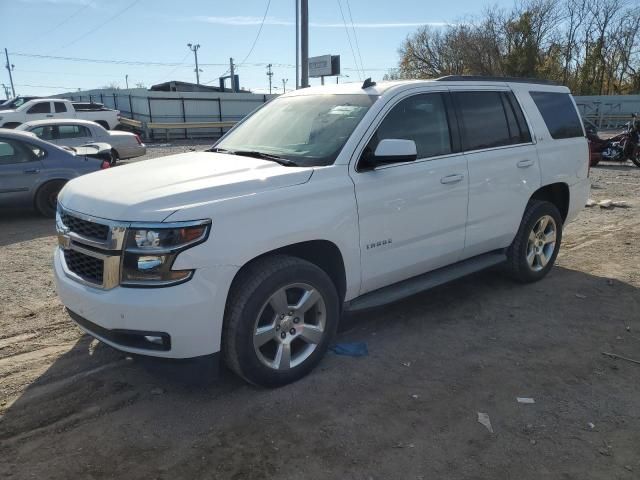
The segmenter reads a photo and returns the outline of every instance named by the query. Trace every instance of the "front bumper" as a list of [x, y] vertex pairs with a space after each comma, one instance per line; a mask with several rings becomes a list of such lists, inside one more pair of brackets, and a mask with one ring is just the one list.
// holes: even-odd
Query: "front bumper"
[[[61, 248], [56, 248], [54, 256], [54, 275], [57, 292], [63, 304], [72, 312], [91, 323], [75, 322], [85, 331], [105, 343], [120, 350], [137, 354], [171, 358], [189, 358], [212, 354], [220, 350], [223, 317], [227, 294], [238, 267], [225, 266], [197, 269], [192, 279], [186, 283], [163, 288], [128, 288], [118, 286], [107, 291], [80, 283], [68, 274]], [[166, 335], [170, 340], [167, 349], [154, 349], [143, 343], [139, 344], [108, 332], [141, 332], [156, 336]]]

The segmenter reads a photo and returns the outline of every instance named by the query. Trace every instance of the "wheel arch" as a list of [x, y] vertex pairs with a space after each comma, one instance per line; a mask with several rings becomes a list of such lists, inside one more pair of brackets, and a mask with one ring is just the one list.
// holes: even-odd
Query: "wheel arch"
[[551, 184], [545, 185], [534, 192], [530, 198], [530, 200], [536, 200], [547, 201], [554, 204], [558, 209], [562, 217], [563, 222], [565, 222], [569, 211], [570, 199], [570, 193], [569, 186], [565, 183], [559, 182]]
[[32, 199], [32, 202], [35, 208], [36, 203], [36, 199], [39, 193], [44, 186], [53, 182], [55, 182], [60, 181], [65, 183], [65, 184], [70, 180], [69, 178], [59, 177], [54, 177], [50, 178], [47, 178], [40, 183], [34, 191]]
[[95, 123], [99, 124], [101, 126], [107, 130], [109, 130], [111, 129], [109, 124], [107, 121], [101, 120], [95, 120]]
[[253, 263], [258, 260], [271, 255], [287, 255], [299, 258], [310, 262], [323, 270], [329, 276], [336, 287], [341, 303], [345, 298], [347, 282], [346, 277], [346, 271], [342, 253], [336, 244], [328, 240], [322, 240], [321, 239], [300, 242], [277, 248], [263, 253], [246, 262], [236, 273], [231, 283], [229, 291], [233, 289], [242, 272], [243, 272]]

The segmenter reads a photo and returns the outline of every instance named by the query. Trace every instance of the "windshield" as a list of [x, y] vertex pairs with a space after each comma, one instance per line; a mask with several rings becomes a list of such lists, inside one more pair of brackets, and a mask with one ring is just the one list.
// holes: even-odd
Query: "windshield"
[[223, 149], [232, 152], [258, 152], [287, 159], [299, 166], [320, 166], [332, 164], [354, 129], [378, 97], [358, 94], [348, 95], [327, 95], [304, 95], [276, 98], [254, 113], [215, 145], [215, 149]]

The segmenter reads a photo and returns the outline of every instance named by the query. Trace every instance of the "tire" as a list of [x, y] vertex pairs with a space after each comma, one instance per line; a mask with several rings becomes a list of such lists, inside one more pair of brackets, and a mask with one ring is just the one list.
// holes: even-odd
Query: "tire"
[[58, 194], [67, 181], [60, 180], [53, 180], [42, 185], [38, 190], [35, 197], [35, 206], [38, 212], [43, 216], [51, 218], [55, 217], [57, 204], [57, 198]]
[[111, 150], [111, 155], [112, 157], [110, 165], [113, 166], [115, 166], [120, 158], [118, 152], [114, 149]]
[[[562, 241], [562, 218], [556, 206], [550, 202], [537, 200], [531, 200], [527, 206], [517, 234], [511, 245], [507, 250], [507, 267], [511, 276], [516, 280], [523, 283], [528, 283], [540, 280], [550, 271], [556, 259]], [[553, 229], [555, 235], [551, 235]], [[546, 221], [546, 226], [542, 223]]]
[[[284, 255], [274, 255], [257, 260], [240, 273], [233, 286], [226, 305], [223, 331], [222, 350], [226, 363], [233, 371], [250, 383], [266, 387], [278, 387], [295, 381], [306, 375], [319, 363], [336, 331], [340, 316], [339, 297], [334, 284], [326, 273], [314, 264], [298, 258]], [[297, 311], [295, 304], [302, 305]], [[306, 294], [308, 302], [302, 301]], [[290, 356], [287, 363], [287, 350]], [[305, 314], [302, 308], [308, 308]]]
[[637, 146], [635, 150], [634, 154], [631, 155], [631, 159], [634, 164], [638, 167], [640, 167], [640, 146]]

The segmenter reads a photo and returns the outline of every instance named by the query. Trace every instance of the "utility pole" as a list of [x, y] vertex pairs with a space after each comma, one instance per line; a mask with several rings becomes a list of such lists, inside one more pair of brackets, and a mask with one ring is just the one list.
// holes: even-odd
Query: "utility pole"
[[235, 72], [235, 69], [233, 61], [233, 58], [230, 58], [230, 67], [231, 85], [231, 89], [233, 93], [236, 93]]
[[129, 89], [128, 80], [128, 76], [130, 75], [126, 74], [125, 76], [126, 88]]
[[283, 91], [283, 93], [286, 93], [286, 84], [288, 81], [288, 79], [282, 79]]
[[3, 83], [1, 84], [4, 90], [5, 96], [8, 101], [10, 98], [9, 87]]
[[301, 0], [301, 72], [301, 88], [305, 88], [309, 86], [308, 67], [308, 29], [309, 25], [308, 10], [308, 0]]
[[189, 43], [187, 45], [190, 50], [194, 52], [195, 60], [195, 70], [196, 74], [197, 84], [198, 86], [200, 84], [199, 75], [200, 70], [199, 69], [197, 52], [201, 45], [197, 44], [193, 44]]
[[295, 31], [296, 29], [295, 40], [296, 45], [295, 48], [295, 53], [296, 57], [295, 64], [295, 76], [296, 74], [295, 83], [295, 89], [297, 90], [300, 84], [299, 81], [300, 78], [299, 73], [299, 63], [300, 57], [299, 46], [299, 35], [300, 31], [299, 22], [299, 0], [294, 0], [295, 4]]
[[272, 64], [268, 64], [267, 67], [267, 75], [269, 78], [269, 94], [272, 94], [272, 79], [273, 73], [271, 69], [272, 68]]
[[15, 91], [12, 75], [12, 71], [14, 67], [14, 65], [9, 62], [8, 50], [5, 48], [6, 63], [6, 67], [8, 71], [10, 80], [11, 88], [13, 96], [14, 97], [16, 96]]

